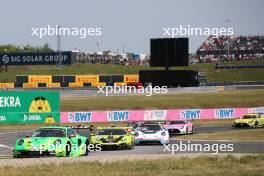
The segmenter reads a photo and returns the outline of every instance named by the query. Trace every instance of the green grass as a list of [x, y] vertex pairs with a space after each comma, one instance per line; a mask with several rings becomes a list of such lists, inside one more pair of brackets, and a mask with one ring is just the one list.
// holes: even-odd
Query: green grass
[[[12, 82], [15, 80], [15, 75], [46, 75], [44, 74], [53, 75], [65, 75], [88, 74], [137, 74], [139, 70], [160, 69], [162, 68], [155, 68], [136, 66], [107, 65], [99, 64], [92, 65], [90, 64], [74, 64], [70, 66], [66, 65], [63, 65], [61, 70], [55, 70], [56, 66], [8, 66], [8, 72], [0, 74], [0, 80]], [[195, 64], [188, 67], [183, 67], [171, 68], [174, 69], [189, 69], [202, 71], [206, 73], [209, 82], [234, 81], [263, 80], [264, 74], [264, 69], [236, 69], [214, 70], [215, 63], [207, 63], [205, 64]], [[238, 61], [221, 63], [227, 65], [253, 65], [264, 64], [264, 59], [259, 61]]]
[[251, 129], [234, 131], [218, 132], [208, 133], [192, 134], [194, 135], [182, 136], [178, 137], [177, 139], [194, 140], [227, 140], [236, 141], [255, 142], [264, 142], [264, 128], [260, 129]]
[[141, 109], [162, 109], [185, 108], [219, 108], [242, 107], [256, 107], [264, 105], [264, 92], [263, 88], [258, 90], [231, 90], [219, 93], [210, 93], [188, 94], [169, 94], [165, 95], [141, 96], [125, 96], [93, 97], [72, 97], [62, 98], [61, 103], [61, 111], [79, 111], [102, 110], [118, 110]]
[[221, 175], [230, 176], [251, 176], [264, 175], [264, 155], [259, 155], [251, 156], [238, 157], [229, 156], [223, 157], [213, 157], [203, 156], [195, 158], [172, 158], [174, 157], [151, 160], [119, 161], [111, 162], [107, 162], [103, 163], [99, 162], [84, 162], [61, 164], [54, 164], [34, 165], [25, 167], [11, 166], [0, 167], [1, 176], [9, 175], [10, 176], [21, 176], [19, 175], [27, 176], [40, 175], [38, 176], [50, 175], [73, 176], [71, 175], [86, 176], [140, 176], [151, 176], [155, 175], [160, 176], [169, 176], [173, 175], [190, 176], [199, 176], [204, 175], [217, 176]]

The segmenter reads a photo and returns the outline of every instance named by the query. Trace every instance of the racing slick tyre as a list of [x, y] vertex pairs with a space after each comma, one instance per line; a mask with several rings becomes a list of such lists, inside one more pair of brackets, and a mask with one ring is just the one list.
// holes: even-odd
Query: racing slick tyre
[[135, 148], [135, 142], [134, 144], [133, 142], [131, 146], [128, 146], [128, 149], [131, 150]]
[[259, 125], [258, 121], [255, 121], [254, 126], [254, 128], [257, 128]]
[[14, 154], [13, 152], [13, 158], [21, 158], [22, 156], [18, 154]]
[[69, 157], [71, 152], [71, 144], [68, 142], [66, 146], [66, 157]]
[[86, 148], [85, 151], [86, 149], [85, 156], [88, 156], [89, 152], [89, 140], [86, 140], [85, 144], [86, 146]]

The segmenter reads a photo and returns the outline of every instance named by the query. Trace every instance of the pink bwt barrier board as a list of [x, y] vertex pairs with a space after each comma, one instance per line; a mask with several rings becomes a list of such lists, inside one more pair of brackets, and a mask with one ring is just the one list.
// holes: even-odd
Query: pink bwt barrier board
[[234, 118], [238, 118], [247, 113], [264, 112], [264, 107], [257, 108], [232, 108], [210, 109], [182, 109], [160, 110], [132, 110], [110, 111], [102, 111], [80, 112], [60, 112], [61, 123], [69, 123], [74, 122], [78, 123], [83, 122], [103, 122], [126, 121], [148, 121], [155, 120], [160, 121], [169, 120], [184, 119], [188, 120], [195, 119], [219, 119]]

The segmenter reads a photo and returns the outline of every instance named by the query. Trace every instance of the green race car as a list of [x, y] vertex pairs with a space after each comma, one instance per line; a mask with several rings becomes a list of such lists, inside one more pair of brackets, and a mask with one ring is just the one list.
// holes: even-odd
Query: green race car
[[126, 149], [133, 149], [135, 145], [135, 139], [134, 135], [132, 131], [132, 127], [96, 127], [96, 130], [92, 133], [90, 138], [91, 144], [97, 145], [100, 144], [102, 149], [109, 147], [113, 148]]
[[260, 113], [250, 113], [243, 115], [241, 118], [234, 120], [233, 125], [231, 126], [236, 127], [256, 127], [254, 128], [260, 127], [264, 127], [264, 114]]
[[25, 137], [17, 139], [14, 147], [13, 154], [14, 157], [39, 156], [75, 156], [88, 155], [89, 149], [89, 141], [87, 137], [81, 136], [77, 134], [74, 130], [69, 127], [63, 126], [45, 126], [47, 127], [42, 127], [36, 130], [31, 137]]

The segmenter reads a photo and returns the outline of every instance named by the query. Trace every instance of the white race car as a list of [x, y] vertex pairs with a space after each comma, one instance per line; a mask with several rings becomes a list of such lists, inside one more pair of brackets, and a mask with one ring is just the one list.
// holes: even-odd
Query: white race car
[[168, 144], [169, 142], [169, 134], [168, 130], [164, 129], [162, 126], [158, 125], [143, 125], [139, 127], [135, 130], [135, 144], [148, 143], [153, 143], [157, 142], [161, 144]]

